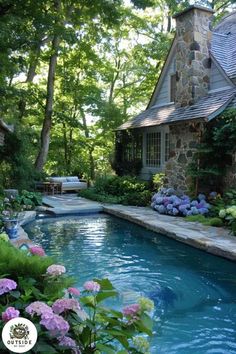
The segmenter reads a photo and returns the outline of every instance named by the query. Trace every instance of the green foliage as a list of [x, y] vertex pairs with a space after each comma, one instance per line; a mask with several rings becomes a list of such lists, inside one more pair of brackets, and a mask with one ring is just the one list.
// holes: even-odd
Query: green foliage
[[96, 180], [93, 188], [86, 190], [81, 191], [80, 195], [96, 201], [111, 203], [118, 203], [126, 205], [146, 206], [150, 203], [151, 193], [148, 189], [148, 183], [138, 181], [137, 178], [128, 176], [118, 177], [120, 176], [111, 176], [109, 177], [101, 177]]
[[[38, 353], [46, 354], [55, 353], [72, 353], [72, 346], [59, 344], [63, 335], [74, 341], [73, 347], [82, 353], [122, 353], [126, 352], [139, 354], [143, 353], [148, 354], [148, 341], [136, 338], [136, 334], [145, 334], [152, 336], [152, 321], [148, 313], [153, 310], [153, 302], [142, 297], [136, 306], [135, 316], [129, 313], [125, 314], [120, 311], [115, 311], [104, 306], [103, 302], [108, 299], [117, 297], [118, 293], [108, 279], [99, 280], [95, 278], [95, 282], [90, 282], [95, 288], [89, 288], [82, 291], [78, 302], [76, 298], [78, 294], [78, 290], [74, 293], [69, 291], [68, 286], [72, 285], [72, 279], [64, 274], [48, 274], [47, 269], [53, 262], [52, 258], [28, 255], [27, 252], [18, 250], [8, 243], [0, 240], [0, 264], [1, 270], [0, 279], [4, 278], [8, 282], [14, 280], [18, 288], [9, 291], [8, 285], [2, 285], [1, 290], [4, 289], [0, 296], [0, 311], [2, 315], [0, 322], [0, 331], [4, 327], [5, 315], [9, 310], [19, 311], [19, 315], [25, 318], [29, 318], [36, 325], [38, 332], [38, 340], [34, 350]], [[67, 304], [73, 302], [73, 306], [63, 305], [60, 315], [56, 315], [55, 323], [57, 330], [52, 330], [51, 324], [56, 311], [53, 305], [54, 301], [62, 299], [66, 292], [66, 297], [63, 304]], [[34, 301], [37, 301], [37, 311], [31, 316], [27, 306], [35, 306]], [[63, 329], [67, 325], [68, 329], [59, 335], [60, 321], [63, 321]], [[50, 330], [45, 322], [41, 323], [44, 314], [50, 323]], [[4, 353], [4, 347], [0, 345], [0, 350]]]
[[228, 109], [216, 120], [214, 122], [207, 125], [204, 135], [191, 164], [189, 166], [188, 171], [190, 175], [195, 181], [199, 188], [202, 186], [211, 190], [215, 190], [222, 191], [222, 180], [228, 167], [232, 165], [232, 154], [235, 150], [236, 130], [236, 109]]
[[122, 203], [122, 197], [109, 195], [104, 193], [97, 193], [94, 188], [88, 188], [90, 189], [85, 189], [80, 191], [79, 195], [85, 198], [100, 202], [105, 203], [118, 204]]
[[188, 216], [184, 219], [187, 221], [192, 222], [198, 222], [203, 224], [204, 225], [210, 226], [221, 227], [224, 225], [223, 221], [218, 217], [206, 217], [202, 215], [191, 215], [193, 216]]
[[163, 173], [156, 173], [153, 177], [152, 181], [154, 190], [159, 191], [157, 190], [161, 189], [164, 185], [165, 174]]
[[27, 191], [28, 190], [22, 190], [19, 196], [16, 197], [16, 201], [21, 205], [25, 206], [27, 208], [34, 208], [37, 206], [43, 205], [42, 204], [42, 196], [40, 193]]

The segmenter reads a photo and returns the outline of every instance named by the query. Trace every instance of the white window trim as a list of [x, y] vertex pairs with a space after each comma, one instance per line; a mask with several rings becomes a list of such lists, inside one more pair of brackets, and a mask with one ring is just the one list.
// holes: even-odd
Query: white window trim
[[[165, 158], [165, 134], [170, 132], [169, 131], [169, 126], [165, 125], [167, 126], [149, 127], [145, 128], [143, 132], [143, 154], [142, 158], [143, 168], [147, 172], [151, 172], [149, 173], [162, 171], [164, 168], [166, 163]], [[161, 161], [160, 166], [152, 167], [151, 167], [146, 164], [147, 150], [147, 134], [151, 133], [155, 133], [160, 131], [161, 135]]]

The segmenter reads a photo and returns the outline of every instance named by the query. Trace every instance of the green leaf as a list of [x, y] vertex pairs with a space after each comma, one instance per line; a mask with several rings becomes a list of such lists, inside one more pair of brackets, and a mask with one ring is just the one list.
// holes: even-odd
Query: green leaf
[[96, 299], [98, 303], [108, 298], [112, 297], [116, 297], [118, 294], [117, 292], [113, 290], [114, 291], [104, 291], [100, 292], [96, 295]]
[[103, 280], [97, 279], [95, 279], [93, 280], [100, 284], [102, 290], [113, 290], [115, 289], [112, 284], [109, 280], [110, 279], [105, 278], [107, 279], [101, 279]]
[[111, 345], [107, 345], [99, 343], [96, 345], [96, 349], [100, 350], [103, 353], [111, 354], [115, 354], [116, 352], [115, 353], [115, 348]]
[[22, 294], [18, 291], [10, 291], [10, 295], [15, 298], [18, 299], [21, 295]]

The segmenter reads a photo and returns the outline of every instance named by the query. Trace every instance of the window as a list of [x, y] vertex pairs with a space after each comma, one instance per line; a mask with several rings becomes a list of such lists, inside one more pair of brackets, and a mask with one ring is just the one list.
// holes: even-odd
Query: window
[[172, 74], [170, 77], [170, 102], [175, 102], [176, 92], [176, 74]]
[[160, 167], [161, 163], [161, 132], [155, 132], [151, 133], [147, 133], [146, 138], [146, 166], [151, 167]]
[[168, 161], [169, 157], [170, 150], [170, 146], [169, 133], [165, 133], [165, 162]]

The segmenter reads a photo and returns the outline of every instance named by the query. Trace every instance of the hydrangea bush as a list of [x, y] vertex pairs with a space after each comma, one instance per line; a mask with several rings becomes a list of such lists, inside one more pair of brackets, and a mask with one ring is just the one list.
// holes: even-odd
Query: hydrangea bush
[[[172, 188], [161, 188], [157, 193], [153, 195], [151, 205], [154, 210], [161, 214], [165, 214], [175, 216], [182, 216], [201, 215], [205, 215], [209, 212], [210, 206], [205, 195], [200, 193], [197, 198], [193, 200], [187, 195], [181, 192], [177, 192]], [[214, 192], [212, 192], [212, 198]]]
[[[64, 265], [52, 264], [52, 259], [37, 252], [32, 255], [26, 252], [15, 249], [5, 241], [0, 241], [0, 264], [3, 247], [7, 253], [11, 248], [11, 256], [19, 260], [20, 254], [25, 262], [33, 266], [34, 261], [37, 272], [37, 278], [32, 278], [26, 270], [24, 275], [9, 262], [8, 269], [8, 277], [0, 276], [0, 331], [6, 322], [13, 318], [20, 317], [28, 318], [36, 325], [38, 332], [38, 340], [33, 351], [39, 353], [47, 354], [56, 353], [82, 353], [86, 354], [93, 353], [112, 353], [116, 354], [133, 353], [149, 353], [149, 345], [146, 338], [152, 335], [152, 321], [150, 315], [153, 311], [153, 301], [141, 297], [137, 304], [131, 304], [120, 311], [109, 309], [103, 303], [106, 299], [118, 296], [117, 292], [108, 279], [99, 280], [95, 279], [85, 282], [82, 289], [71, 286], [71, 278], [69, 282]], [[0, 343], [0, 352], [5, 352], [4, 344]], [[62, 284], [70, 286], [62, 289]], [[40, 269], [38, 263], [41, 259]], [[59, 297], [54, 297], [56, 292]]]
[[228, 225], [230, 227], [231, 231], [235, 236], [236, 234], [236, 205], [233, 205], [227, 208], [221, 209], [219, 213], [219, 217], [223, 219], [227, 226]]

